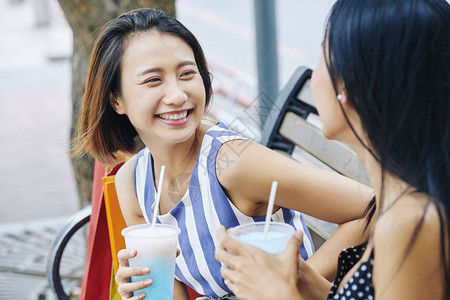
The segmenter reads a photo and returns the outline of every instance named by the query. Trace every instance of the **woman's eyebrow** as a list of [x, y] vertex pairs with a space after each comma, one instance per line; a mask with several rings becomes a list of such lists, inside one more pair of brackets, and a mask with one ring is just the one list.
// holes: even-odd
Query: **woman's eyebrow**
[[180, 68], [186, 66], [193, 65], [191, 66], [196, 66], [197, 64], [193, 61], [182, 61], [184, 62], [180, 62], [177, 66], [177, 68]]
[[137, 72], [137, 76], [141, 76], [146, 75], [150, 73], [157, 72], [161, 72], [162, 70], [162, 68], [158, 67], [154, 67], [156, 68], [149, 68], [142, 71], [138, 73]]
[[[137, 72], [137, 76], [141, 76], [146, 75], [150, 73], [157, 72], [162, 72], [162, 68], [158, 67], [153, 67], [155, 68], [149, 68], [142, 71], [138, 73]], [[181, 68], [182, 67], [190, 65], [195, 66], [196, 66], [196, 63], [193, 61], [184, 61], [177, 64], [177, 69]]]

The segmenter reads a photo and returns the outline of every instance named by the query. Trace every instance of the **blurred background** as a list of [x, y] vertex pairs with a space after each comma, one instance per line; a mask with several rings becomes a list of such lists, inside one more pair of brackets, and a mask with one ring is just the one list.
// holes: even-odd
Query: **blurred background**
[[[72, 121], [72, 83], [71, 58], [74, 44], [73, 33], [59, 2], [55, 0], [0, 0], [0, 299], [52, 299], [45, 277], [45, 266], [48, 252], [57, 233], [66, 220], [86, 204], [80, 199], [71, 163], [67, 153]], [[258, 86], [257, 39], [255, 12], [255, 3], [263, 0], [175, 0], [176, 17], [193, 32], [203, 47], [214, 78], [213, 86], [214, 90], [213, 103], [209, 116], [224, 121], [236, 130], [255, 140], [259, 140], [260, 120], [250, 120], [242, 114], [244, 108], [257, 110], [261, 90]], [[298, 66], [314, 68], [320, 58], [325, 19], [334, 0], [277, 0], [272, 12], [276, 26], [276, 56], [278, 60], [278, 74], [266, 74], [277, 79], [276, 85], [281, 89]], [[78, 271], [72, 276], [74, 280], [81, 275], [85, 251], [82, 237], [75, 241], [68, 255], [73, 257], [65, 265]], [[72, 0], [78, 7], [94, 1]]]

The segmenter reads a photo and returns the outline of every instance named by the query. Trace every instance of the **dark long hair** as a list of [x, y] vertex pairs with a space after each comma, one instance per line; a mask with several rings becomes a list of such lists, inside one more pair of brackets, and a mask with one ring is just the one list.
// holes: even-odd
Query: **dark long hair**
[[[449, 240], [450, 170], [450, 5], [444, 0], [338, 0], [333, 7], [327, 25], [325, 55], [327, 65], [336, 93], [339, 82], [344, 84], [348, 100], [359, 116], [370, 144], [364, 145], [381, 165], [383, 173], [387, 172], [401, 179], [416, 191], [429, 195], [429, 203], [433, 203], [438, 210], [441, 227], [441, 253], [445, 271], [446, 299], [450, 299], [449, 262], [449, 250], [445, 243]], [[426, 212], [413, 233], [409, 249], [417, 236]]]
[[72, 150], [72, 156], [82, 155], [87, 152], [102, 163], [111, 163], [115, 161], [117, 152], [121, 151], [130, 153], [136, 150], [135, 138], [137, 133], [126, 115], [118, 115], [111, 105], [110, 100], [111, 94], [120, 95], [121, 91], [121, 69], [122, 57], [129, 37], [133, 34], [154, 30], [179, 37], [191, 47], [198, 69], [203, 81], [206, 97], [206, 107], [210, 101], [212, 92], [210, 75], [203, 51], [195, 36], [180, 22], [160, 11], [148, 8], [141, 8], [124, 14], [106, 23], [102, 28], [94, 46], [90, 60], [85, 92], [77, 128], [77, 136], [74, 140]]

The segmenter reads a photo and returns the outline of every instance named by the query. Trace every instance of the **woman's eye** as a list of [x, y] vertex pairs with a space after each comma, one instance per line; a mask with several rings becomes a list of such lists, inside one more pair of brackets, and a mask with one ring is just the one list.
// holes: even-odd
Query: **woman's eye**
[[191, 70], [189, 71], [183, 72], [181, 76], [187, 77], [186, 76], [197, 74], [196, 73], [196, 72]]
[[151, 78], [147, 80], [146, 79], [145, 83], [154, 83], [159, 82], [162, 80], [159, 78]]

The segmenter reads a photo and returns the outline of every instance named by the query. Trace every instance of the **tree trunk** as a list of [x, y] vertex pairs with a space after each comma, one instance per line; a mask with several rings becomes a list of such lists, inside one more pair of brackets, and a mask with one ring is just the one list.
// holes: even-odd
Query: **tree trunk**
[[[132, 9], [143, 7], [149, 7], [162, 10], [175, 18], [175, 0], [123, 0], [119, 1], [115, 0], [59, 0], [60, 5], [73, 32], [73, 52], [71, 60], [72, 66], [72, 81], [71, 94], [73, 111], [72, 116], [71, 138], [74, 137], [75, 130], [81, 103], [84, 93], [86, 76], [88, 68], [89, 58], [98, 30], [103, 24], [123, 13]], [[86, 155], [84, 157], [71, 160], [78, 191], [80, 207], [84, 207], [90, 204], [92, 187], [93, 169], [93, 160]]]

